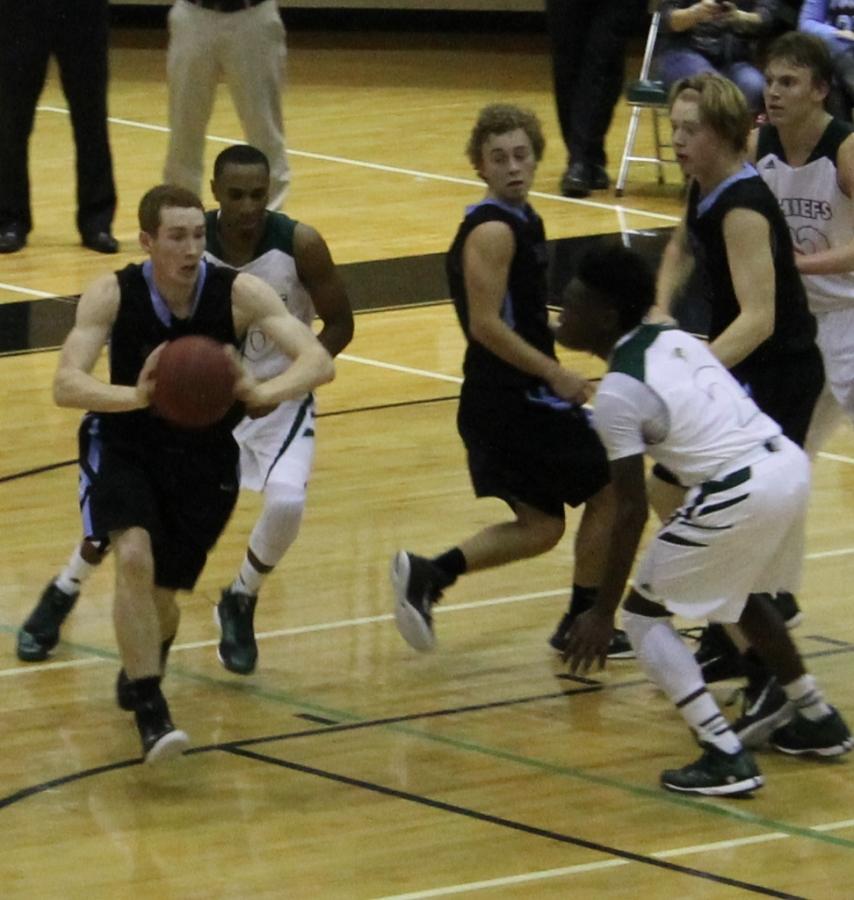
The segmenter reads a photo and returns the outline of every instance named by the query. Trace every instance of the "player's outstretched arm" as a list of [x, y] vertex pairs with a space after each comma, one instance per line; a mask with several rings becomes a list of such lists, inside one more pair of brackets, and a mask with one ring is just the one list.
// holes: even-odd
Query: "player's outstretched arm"
[[350, 301], [345, 287], [325, 241], [315, 229], [303, 223], [298, 223], [294, 237], [294, 256], [299, 278], [308, 290], [315, 309], [323, 324], [317, 336], [319, 341], [334, 358], [351, 342], [354, 331], [354, 321]]
[[292, 362], [285, 372], [263, 382], [246, 381], [243, 388], [238, 384], [238, 396], [250, 409], [273, 406], [287, 400], [302, 396], [322, 384], [333, 380], [335, 372], [332, 358], [308, 327], [289, 313], [274, 290], [259, 278], [243, 272], [235, 279], [232, 292], [233, 313], [236, 331], [241, 337], [252, 324], [259, 328]]
[[116, 318], [119, 304], [119, 286], [115, 274], [109, 274], [96, 279], [82, 294], [77, 310], [74, 325], [63, 345], [53, 384], [53, 400], [60, 406], [103, 412], [122, 412], [147, 406], [147, 399], [133, 386], [112, 385], [95, 377], [91, 373], [107, 341]]

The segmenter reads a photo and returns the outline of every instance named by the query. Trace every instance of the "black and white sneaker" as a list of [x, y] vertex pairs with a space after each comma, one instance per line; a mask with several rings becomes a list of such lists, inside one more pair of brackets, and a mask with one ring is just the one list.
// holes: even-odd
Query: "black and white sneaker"
[[702, 629], [699, 640], [699, 645], [695, 653], [695, 658], [701, 669], [706, 684], [741, 677], [745, 674], [742, 663], [740, 653], [721, 625], [711, 624]]
[[774, 732], [771, 742], [775, 749], [790, 755], [800, 755], [807, 754], [828, 757], [838, 756], [851, 751], [854, 746], [849, 728], [836, 709], [832, 706], [830, 713], [818, 720], [811, 720], [800, 714], [795, 715], [788, 724]]
[[790, 629], [794, 628], [801, 624], [803, 617], [801, 610], [794, 595], [789, 592], [781, 592], [771, 596], [771, 601], [781, 616], [787, 628]]
[[758, 748], [766, 744], [774, 732], [791, 721], [795, 714], [795, 708], [775, 678], [771, 676], [764, 682], [756, 686], [749, 685], [744, 689], [742, 715], [733, 723], [732, 728], [744, 746], [753, 749]]
[[143, 759], [146, 764], [160, 763], [183, 753], [189, 745], [189, 737], [184, 731], [174, 728], [165, 698], [160, 695], [141, 703], [138, 703], [134, 713], [142, 745]]
[[[608, 659], [634, 659], [636, 654], [624, 630], [615, 628], [606, 654]], [[569, 633], [575, 618], [568, 613], [564, 613], [548, 642], [553, 649], [562, 654], [566, 651]]]
[[19, 659], [28, 662], [46, 660], [59, 641], [61, 626], [77, 601], [79, 593], [69, 594], [59, 588], [54, 579], [46, 586], [33, 610], [17, 633], [16, 651]]
[[704, 753], [698, 760], [681, 768], [662, 772], [660, 779], [661, 785], [668, 790], [684, 793], [693, 793], [710, 796], [743, 795], [762, 787], [764, 782], [761, 774], [749, 751], [742, 749], [734, 754], [728, 754], [713, 745], [701, 742]]
[[426, 652], [434, 649], [436, 642], [433, 626], [432, 607], [442, 596], [440, 571], [430, 560], [405, 551], [400, 551], [391, 559], [390, 576], [395, 598], [394, 614], [397, 627], [402, 637], [417, 651]]

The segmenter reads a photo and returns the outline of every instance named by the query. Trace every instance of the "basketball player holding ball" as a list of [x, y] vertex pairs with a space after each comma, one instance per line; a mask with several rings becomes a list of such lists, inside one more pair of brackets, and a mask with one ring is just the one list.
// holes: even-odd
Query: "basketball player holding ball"
[[[250, 415], [306, 393], [334, 377], [333, 360], [307, 327], [287, 311], [276, 292], [260, 279], [204, 261], [205, 221], [201, 200], [184, 189], [163, 184], [150, 190], [139, 203], [140, 241], [150, 259], [98, 279], [81, 295], [74, 326], [64, 342], [54, 382], [54, 398], [59, 406], [88, 410], [80, 430], [82, 511], [87, 535], [108, 537], [115, 554], [114, 624], [122, 665], [121, 693], [134, 713], [146, 762], [155, 762], [184, 751], [189, 737], [173, 725], [161, 686], [161, 656], [178, 630], [177, 590], [192, 590], [210, 551], [226, 524], [237, 497], [239, 448], [230, 431], [236, 423], [228, 416], [207, 428], [188, 430], [170, 423], [150, 410], [158, 356], [165, 341], [195, 333], [238, 347], [253, 327], [292, 361], [287, 370], [264, 381], [241, 371], [234, 392]], [[110, 344], [110, 380], [105, 382], [91, 373], [107, 340]]]
[[[317, 313], [323, 325], [317, 338], [333, 357], [342, 351], [353, 337], [353, 316], [345, 288], [322, 236], [312, 227], [266, 209], [270, 183], [269, 167], [265, 155], [251, 146], [236, 145], [223, 150], [215, 160], [212, 188], [220, 208], [206, 213], [207, 245], [206, 258], [258, 276], [273, 287], [293, 315], [308, 325]], [[215, 614], [222, 633], [217, 655], [228, 671], [248, 675], [257, 663], [257, 646], [254, 634], [254, 610], [264, 577], [280, 562], [298, 534], [306, 499], [306, 490], [314, 459], [315, 408], [313, 395], [308, 393], [280, 404], [263, 416], [257, 410], [239, 422], [234, 431], [241, 452], [241, 487], [264, 493], [264, 508], [250, 535], [243, 561], [231, 584], [223, 589]], [[44, 661], [58, 641], [60, 626], [77, 599], [82, 584], [104, 557], [106, 542], [84, 541], [74, 552], [62, 572], [49, 583], [18, 634], [17, 653], [23, 661]], [[242, 348], [243, 366], [261, 379], [283, 371], [289, 362], [259, 329], [251, 328]], [[120, 705], [127, 706], [124, 689], [119, 696]]]

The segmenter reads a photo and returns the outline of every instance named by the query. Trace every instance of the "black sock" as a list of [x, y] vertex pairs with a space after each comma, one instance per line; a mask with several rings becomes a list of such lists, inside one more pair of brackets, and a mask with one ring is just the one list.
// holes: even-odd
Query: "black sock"
[[432, 559], [433, 564], [439, 569], [443, 577], [442, 588], [448, 587], [454, 583], [458, 577], [465, 573], [467, 569], [467, 563], [464, 554], [457, 546]]
[[598, 592], [598, 587], [589, 587], [573, 584], [572, 592], [567, 614], [572, 619], [592, 608], [595, 603]]
[[133, 680], [131, 682], [138, 704], [143, 704], [155, 700], [161, 696], [160, 684], [161, 680], [160, 676], [151, 676]]

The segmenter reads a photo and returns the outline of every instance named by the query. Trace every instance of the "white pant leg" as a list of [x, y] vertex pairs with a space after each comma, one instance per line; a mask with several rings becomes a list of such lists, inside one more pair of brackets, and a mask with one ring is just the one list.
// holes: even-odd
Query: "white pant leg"
[[804, 530], [809, 492], [810, 469], [807, 457], [794, 443], [780, 436], [778, 449], [750, 466], [750, 478], [718, 491], [711, 482], [692, 489], [672, 520], [661, 527], [638, 565], [633, 584], [639, 594], [665, 606], [671, 612], [690, 619], [733, 623], [738, 621], [749, 593], [796, 592], [800, 582], [804, 549]]
[[212, 112], [220, 69], [220, 43], [228, 28], [228, 20], [234, 15], [200, 8], [183, 0], [176, 0], [169, 13], [169, 40], [167, 54], [167, 73], [169, 85], [169, 123], [171, 131], [163, 176], [165, 182], [179, 185], [200, 195], [202, 187], [205, 132]]
[[854, 424], [854, 305], [844, 309], [829, 311], [816, 316], [818, 327], [817, 342], [824, 360], [827, 381], [837, 402], [850, 421]]
[[275, 0], [268, 0], [252, 8], [226, 15], [232, 25], [222, 59], [224, 74], [248, 143], [260, 150], [266, 155], [270, 165], [270, 195], [268, 209], [281, 208], [290, 180], [289, 168], [286, 155], [282, 107], [282, 97], [285, 81], [286, 44], [284, 26]]
[[826, 382], [824, 388], [815, 405], [805, 441], [804, 448], [811, 459], [815, 457], [844, 419], [844, 413], [832, 391], [828, 382]]

